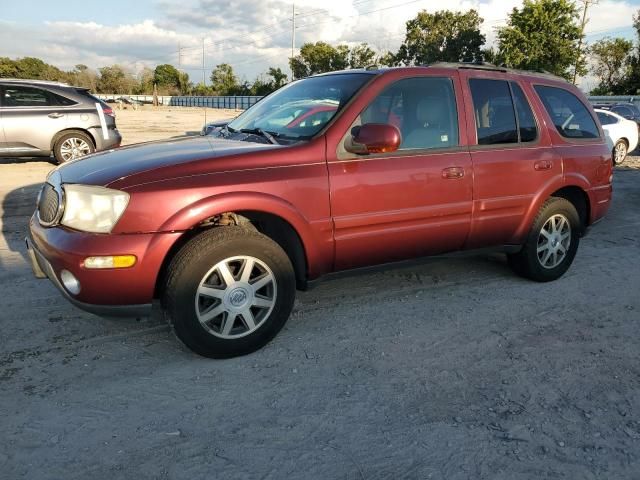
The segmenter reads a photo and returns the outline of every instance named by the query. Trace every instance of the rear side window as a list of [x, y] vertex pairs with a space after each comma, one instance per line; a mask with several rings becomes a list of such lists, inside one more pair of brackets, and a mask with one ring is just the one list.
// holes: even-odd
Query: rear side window
[[470, 79], [470, 87], [473, 99], [478, 141], [478, 145], [486, 145], [512, 143], [518, 143], [518, 133], [514, 107], [508, 82], [500, 80], [476, 79]]
[[521, 142], [529, 142], [534, 141], [537, 137], [537, 128], [536, 121], [529, 103], [524, 93], [518, 84], [514, 82], [511, 82], [512, 91], [517, 115], [518, 124], [520, 139]]
[[2, 101], [2, 105], [6, 107], [24, 107], [45, 106], [49, 106], [53, 104], [53, 101], [46, 90], [32, 87], [20, 86], [5, 86]]
[[2, 106], [9, 107], [66, 106], [74, 105], [76, 102], [68, 98], [50, 91], [34, 87], [20, 86], [11, 86], [9, 85], [4, 87], [4, 92], [2, 100]]
[[578, 139], [588, 139], [599, 138], [599, 131], [597, 125], [584, 104], [573, 93], [561, 88], [537, 85], [535, 89], [540, 97], [558, 132], [565, 138]]
[[608, 114], [603, 112], [596, 112], [597, 115], [602, 125], [609, 125], [617, 123], [617, 119], [611, 115]]

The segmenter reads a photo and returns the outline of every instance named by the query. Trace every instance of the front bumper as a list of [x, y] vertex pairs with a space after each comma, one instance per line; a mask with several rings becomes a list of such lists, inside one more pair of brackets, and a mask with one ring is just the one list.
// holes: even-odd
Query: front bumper
[[[72, 304], [81, 309], [100, 316], [136, 317], [149, 316], [157, 278], [164, 260], [169, 250], [179, 235], [178, 233], [110, 235], [87, 234], [62, 227], [45, 228], [41, 226], [35, 215], [31, 218], [29, 232], [26, 242], [34, 274], [38, 278], [48, 278]], [[136, 255], [138, 261], [133, 267], [122, 269], [106, 269], [92, 270], [84, 268], [82, 264], [87, 256], [130, 254]], [[80, 292], [75, 295], [66, 290], [60, 279], [61, 270], [68, 270], [79, 280], [81, 287]]]

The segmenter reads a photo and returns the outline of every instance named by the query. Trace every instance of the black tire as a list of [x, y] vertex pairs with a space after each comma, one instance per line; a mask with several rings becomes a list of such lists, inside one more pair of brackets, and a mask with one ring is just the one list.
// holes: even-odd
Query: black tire
[[[553, 281], [559, 278], [568, 270], [576, 255], [583, 227], [578, 213], [574, 205], [566, 199], [557, 197], [552, 197], [544, 203], [534, 221], [527, 239], [520, 252], [508, 255], [508, 263], [517, 274], [529, 279], [541, 282]], [[538, 256], [538, 248], [541, 237], [541, 231], [550, 219], [557, 215], [564, 216], [570, 227], [570, 242], [564, 256], [556, 266], [549, 268], [542, 265], [542, 260]]]
[[60, 164], [64, 163], [71, 159], [65, 159], [62, 151], [62, 147], [65, 142], [70, 139], [78, 139], [85, 143], [89, 150], [82, 155], [87, 155], [95, 152], [95, 146], [92, 138], [84, 132], [72, 130], [61, 135], [55, 140], [53, 151], [55, 160]]
[[[622, 139], [617, 141], [612, 151], [612, 160], [614, 165], [619, 165], [623, 163], [626, 159], [628, 155], [628, 145], [626, 141], [627, 140]], [[624, 148], [624, 157], [621, 158], [623, 159], [616, 160], [616, 151], [620, 148]]]
[[[248, 354], [257, 350], [269, 342], [283, 327], [291, 313], [296, 293], [296, 281], [293, 267], [289, 258], [280, 246], [268, 237], [255, 231], [241, 227], [220, 227], [203, 232], [192, 239], [181, 248], [169, 264], [163, 289], [162, 300], [163, 309], [173, 326], [177, 336], [185, 345], [198, 354], [211, 358], [226, 358]], [[221, 262], [237, 256], [250, 256], [264, 263], [271, 271], [277, 286], [273, 295], [275, 302], [270, 312], [253, 332], [239, 338], [222, 338], [207, 330], [198, 319], [196, 293], [201, 282], [215, 266]], [[244, 326], [244, 321], [240, 316], [240, 326]]]

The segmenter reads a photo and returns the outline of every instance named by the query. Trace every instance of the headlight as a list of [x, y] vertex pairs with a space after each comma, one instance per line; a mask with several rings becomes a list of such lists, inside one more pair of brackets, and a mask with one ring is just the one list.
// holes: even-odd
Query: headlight
[[64, 184], [65, 201], [64, 212], [61, 223], [68, 227], [83, 231], [95, 233], [109, 233], [114, 227], [126, 208], [129, 200], [129, 194], [121, 191], [101, 187], [84, 185]]

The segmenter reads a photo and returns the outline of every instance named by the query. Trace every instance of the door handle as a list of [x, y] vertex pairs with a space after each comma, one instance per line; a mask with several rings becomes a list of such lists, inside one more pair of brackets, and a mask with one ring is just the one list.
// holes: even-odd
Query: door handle
[[543, 161], [539, 161], [534, 163], [534, 168], [536, 171], [540, 171], [547, 170], [551, 169], [553, 165], [553, 161], [544, 160]]
[[55, 112], [56, 113], [52, 113], [48, 114], [49, 119], [50, 118], [54, 118], [55, 119], [60, 118], [64, 116], [64, 114]]
[[460, 167], [449, 167], [442, 170], [442, 178], [445, 179], [459, 179], [463, 177], [464, 175], [464, 168]]

